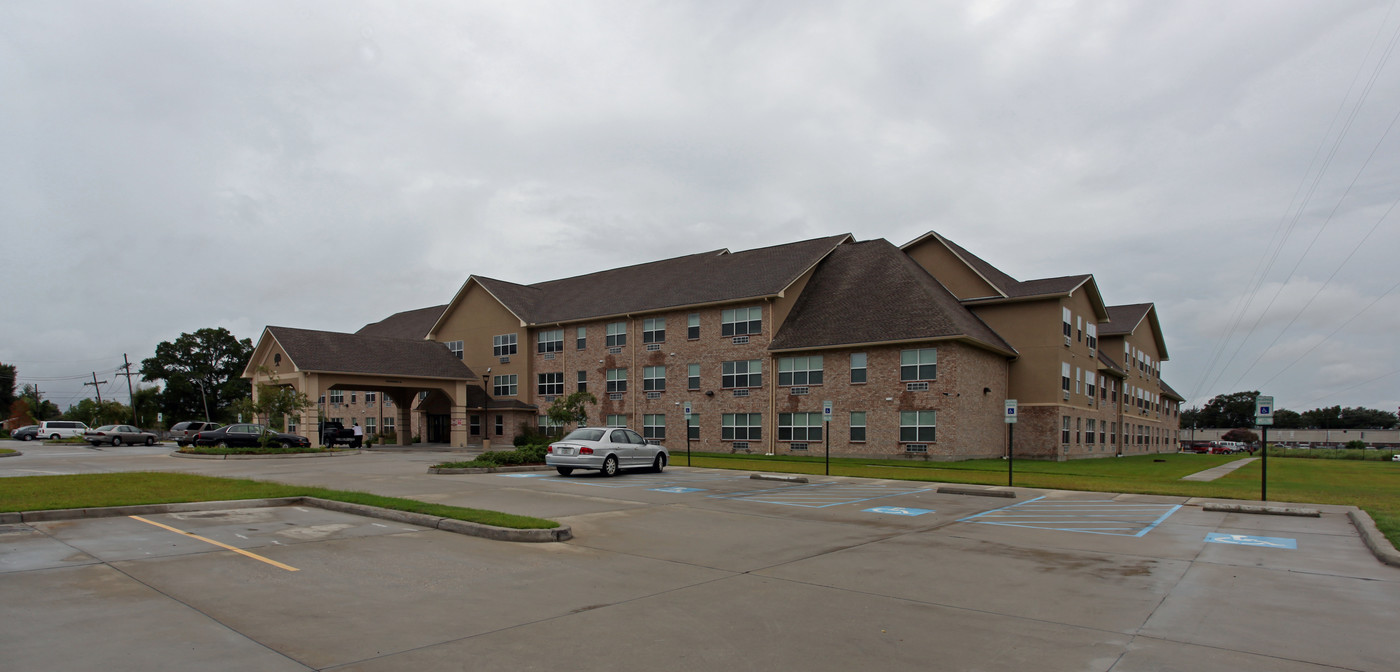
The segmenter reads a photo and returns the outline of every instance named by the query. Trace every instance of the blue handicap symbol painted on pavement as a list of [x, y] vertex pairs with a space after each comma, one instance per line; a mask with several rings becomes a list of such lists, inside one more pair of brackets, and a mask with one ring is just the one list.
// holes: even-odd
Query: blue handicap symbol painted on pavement
[[509, 474], [499, 474], [500, 476], [514, 478], [531, 478], [540, 477], [544, 474], [530, 473], [511, 473]]
[[704, 489], [673, 486], [675, 487], [654, 488], [650, 490], [654, 491], [672, 493], [680, 493], [699, 492], [704, 491]]
[[1218, 543], [1273, 548], [1291, 549], [1296, 551], [1297, 547], [1296, 540], [1289, 538], [1262, 537], [1256, 536], [1237, 534], [1209, 533], [1204, 541], [1211, 543]]
[[933, 510], [914, 508], [886, 506], [884, 507], [877, 507], [863, 510], [869, 512], [892, 515], [909, 516], [917, 516], [934, 512]]

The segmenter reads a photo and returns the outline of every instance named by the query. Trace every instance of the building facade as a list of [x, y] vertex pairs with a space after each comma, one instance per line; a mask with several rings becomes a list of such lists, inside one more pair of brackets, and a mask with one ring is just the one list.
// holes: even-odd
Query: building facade
[[[1022, 415], [1015, 434], [1017, 456], [1065, 459], [1175, 450], [1180, 398], [1160, 380], [1167, 353], [1153, 304], [1105, 306], [1092, 275], [1019, 282], [932, 232], [899, 248], [883, 240], [857, 241], [847, 234], [740, 252], [721, 250], [527, 285], [472, 275], [447, 305], [399, 313], [345, 337], [439, 342], [472, 373], [464, 394], [429, 385], [388, 403], [410, 402], [411, 433], [431, 443], [501, 445], [529, 428], [546, 426], [545, 410], [557, 399], [576, 391], [592, 392], [599, 403], [589, 409], [589, 424], [627, 425], [676, 452], [689, 444], [696, 450], [793, 454], [954, 459], [1003, 457], [1008, 449], [1003, 400], [1018, 399]], [[385, 396], [332, 386], [320, 414], [382, 432], [386, 416], [405, 426], [398, 407], [384, 414]], [[830, 422], [823, 420], [824, 401], [834, 408]]]

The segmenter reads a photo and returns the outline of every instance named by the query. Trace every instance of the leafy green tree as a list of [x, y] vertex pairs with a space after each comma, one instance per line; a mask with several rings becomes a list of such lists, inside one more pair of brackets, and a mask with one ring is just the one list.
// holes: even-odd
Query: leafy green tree
[[1255, 443], [1259, 441], [1259, 435], [1250, 430], [1241, 428], [1235, 428], [1224, 433], [1221, 438], [1225, 441], [1232, 441], [1250, 444]]
[[251, 384], [240, 376], [251, 356], [254, 347], [250, 339], [238, 339], [225, 328], [203, 328], [192, 333], [183, 333], [175, 341], [158, 343], [154, 357], [142, 360], [140, 372], [144, 380], [165, 382], [160, 397], [160, 407], [168, 422], [177, 422], [184, 418], [204, 418], [206, 399], [210, 419], [227, 422], [233, 418], [232, 403], [251, 394]]
[[160, 425], [159, 415], [160, 411], [160, 388], [149, 386], [137, 386], [133, 393], [133, 405], [135, 409], [136, 424], [143, 428], [154, 428]]
[[259, 383], [257, 387], [258, 394], [256, 402], [250, 397], [240, 400], [234, 404], [237, 411], [246, 417], [264, 420], [268, 426], [279, 431], [285, 430], [285, 417], [289, 415], [297, 416], [317, 405], [308, 395], [297, 391], [289, 386], [278, 384], [278, 377], [265, 367], [259, 367], [259, 373], [270, 374], [270, 383]]
[[32, 418], [36, 422], [60, 418], [62, 413], [56, 404], [43, 398], [42, 394], [33, 384], [23, 384], [19, 398], [26, 402]]
[[[1200, 410], [1195, 426], [1203, 428], [1247, 428], [1254, 426], [1254, 414], [1256, 398], [1261, 394], [1257, 391], [1243, 391], [1230, 394], [1217, 395]], [[1182, 426], [1187, 426], [1184, 412]]]
[[1275, 409], [1273, 416], [1274, 422], [1273, 427], [1279, 429], [1294, 429], [1303, 428], [1301, 413], [1286, 409]]
[[558, 397], [547, 410], [546, 414], [554, 424], [562, 427], [572, 423], [582, 426], [587, 424], [588, 406], [597, 404], [597, 400], [594, 395], [586, 391], [578, 391], [563, 397]]
[[126, 405], [116, 401], [106, 400], [99, 403], [89, 398], [85, 398], [70, 406], [63, 415], [63, 419], [80, 421], [92, 427], [110, 424], [123, 424], [129, 422], [131, 418], [130, 408]]

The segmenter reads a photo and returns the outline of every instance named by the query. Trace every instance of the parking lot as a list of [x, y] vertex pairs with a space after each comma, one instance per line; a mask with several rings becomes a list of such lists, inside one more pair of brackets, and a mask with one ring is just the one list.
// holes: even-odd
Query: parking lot
[[812, 477], [809, 484], [750, 479], [750, 473], [670, 467], [664, 474], [630, 473], [611, 479], [590, 473], [563, 478], [552, 472], [431, 476], [426, 469], [444, 454], [400, 452], [313, 459], [204, 461], [169, 457], [170, 447], [97, 450], [28, 444], [23, 457], [0, 459], [0, 475], [158, 470], [302, 483], [546, 517], [572, 526], [575, 539], [566, 543], [512, 544], [301, 506], [0, 525], [0, 646], [7, 670], [460, 670], [464, 669], [713, 670], [949, 669], [954, 670], [1392, 670], [1396, 656], [1390, 632], [1400, 620], [1400, 571], [1375, 561], [1338, 507], [1322, 507], [1319, 519], [1208, 512], [1186, 498], [1018, 489], [1014, 499], [938, 493], [936, 483]]

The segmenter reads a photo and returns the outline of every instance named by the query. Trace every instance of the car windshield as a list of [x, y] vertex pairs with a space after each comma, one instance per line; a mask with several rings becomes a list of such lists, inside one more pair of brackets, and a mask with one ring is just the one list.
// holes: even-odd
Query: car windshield
[[599, 429], [582, 428], [574, 430], [564, 437], [564, 440], [597, 441], [601, 440], [605, 430]]
[[118, 427], [115, 425], [105, 425], [97, 428], [93, 431], [109, 431], [114, 430]]

